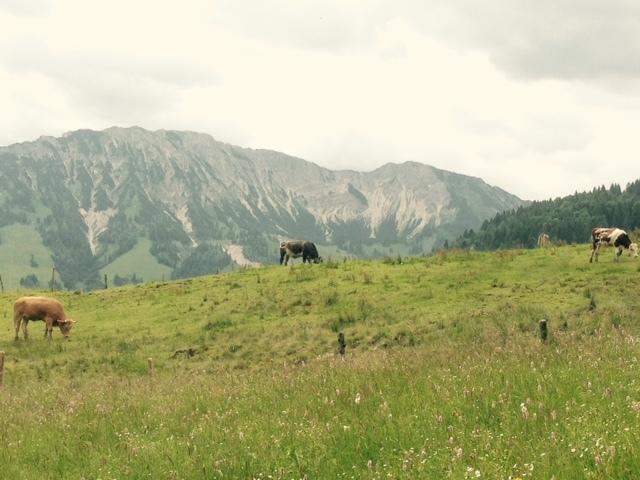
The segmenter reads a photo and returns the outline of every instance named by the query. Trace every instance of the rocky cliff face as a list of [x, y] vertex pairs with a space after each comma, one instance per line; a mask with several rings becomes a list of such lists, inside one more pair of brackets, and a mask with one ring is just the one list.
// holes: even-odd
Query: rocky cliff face
[[153, 132], [138, 128], [112, 128], [102, 131], [74, 131], [60, 138], [42, 137], [36, 141], [0, 148], [0, 228], [20, 223], [36, 227], [67, 287], [96, 285], [101, 270], [132, 250], [143, 238], [150, 242], [150, 254], [161, 264], [172, 269], [174, 276], [204, 273], [227, 267], [234, 261], [260, 262], [273, 261], [278, 238], [307, 238], [357, 255], [383, 251], [391, 245], [416, 253], [423, 253], [500, 212], [522, 205], [522, 200], [477, 178], [451, 173], [418, 163], [388, 164], [372, 172], [332, 171], [306, 161], [277, 152], [242, 148], [220, 142], [205, 134], [161, 130]]

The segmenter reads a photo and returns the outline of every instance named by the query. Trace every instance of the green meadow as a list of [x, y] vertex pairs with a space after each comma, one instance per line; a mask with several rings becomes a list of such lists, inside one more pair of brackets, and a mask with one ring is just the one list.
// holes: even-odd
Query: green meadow
[[[385, 478], [598, 479], [638, 478], [640, 467], [640, 260], [624, 256], [615, 263], [611, 249], [600, 255], [600, 263], [590, 265], [588, 245], [538, 250], [513, 250], [488, 253], [449, 251], [425, 258], [392, 257], [376, 261], [327, 261], [319, 265], [273, 266], [175, 282], [146, 284], [93, 292], [56, 292], [68, 315], [78, 321], [68, 342], [55, 330], [52, 343], [43, 339], [44, 323], [30, 323], [30, 340], [14, 342], [12, 305], [17, 293], [0, 296], [0, 349], [6, 352], [4, 385], [0, 391], [0, 479], [143, 479], [381, 479]], [[551, 334], [546, 342], [539, 341], [538, 322], [547, 318]], [[347, 343], [345, 358], [337, 354], [337, 333], [344, 332]]]
[[53, 264], [50, 252], [43, 243], [41, 235], [34, 227], [20, 224], [17, 224], [0, 228], [0, 258], [2, 285], [5, 291], [18, 289], [20, 285], [20, 280], [30, 275], [35, 275], [42, 286], [46, 287], [51, 280]]

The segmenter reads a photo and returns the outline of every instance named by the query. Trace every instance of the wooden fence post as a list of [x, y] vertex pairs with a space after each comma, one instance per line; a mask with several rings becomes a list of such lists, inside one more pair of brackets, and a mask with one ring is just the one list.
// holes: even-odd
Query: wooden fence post
[[104, 288], [107, 289], [108, 287], [107, 274], [105, 274], [104, 277]]
[[54, 289], [55, 275], [55, 267], [53, 267], [52, 270], [52, 275], [50, 289], [52, 293]]
[[149, 357], [148, 360], [148, 372], [149, 376], [153, 378], [155, 375], [155, 370], [154, 365], [153, 358]]
[[341, 356], [345, 356], [346, 344], [345, 337], [343, 332], [340, 332], [338, 336], [339, 352]]
[[2, 277], [0, 274], [0, 292], [3, 293], [4, 293], [4, 287]]
[[0, 389], [3, 385], [4, 375], [4, 369], [5, 353], [4, 351], [0, 351]]
[[540, 319], [539, 324], [540, 338], [542, 342], [546, 342], [548, 337], [548, 327], [547, 320], [545, 319]]

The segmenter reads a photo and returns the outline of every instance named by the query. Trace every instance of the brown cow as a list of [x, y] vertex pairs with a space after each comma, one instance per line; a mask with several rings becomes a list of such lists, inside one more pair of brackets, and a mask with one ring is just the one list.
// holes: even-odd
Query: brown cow
[[547, 247], [551, 245], [551, 240], [549, 235], [545, 233], [542, 233], [538, 236], [537, 245], [539, 248], [543, 248]]
[[75, 321], [67, 317], [61, 304], [58, 300], [46, 297], [37, 297], [22, 297], [16, 300], [14, 304], [14, 314], [15, 340], [18, 340], [20, 327], [22, 325], [25, 340], [28, 338], [27, 327], [29, 320], [40, 320], [45, 322], [45, 337], [51, 340], [53, 327], [58, 326], [64, 337], [68, 339], [70, 331]]

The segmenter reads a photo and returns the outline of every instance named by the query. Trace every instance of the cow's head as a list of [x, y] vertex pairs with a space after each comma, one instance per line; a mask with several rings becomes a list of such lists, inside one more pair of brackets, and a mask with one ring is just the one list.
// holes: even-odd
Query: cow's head
[[66, 319], [65, 321], [58, 321], [58, 325], [63, 336], [68, 339], [71, 329], [76, 322], [74, 320], [70, 319]]
[[634, 257], [638, 257], [638, 247], [637, 243], [631, 243], [629, 247], [630, 255], [632, 255]]
[[317, 264], [323, 262], [323, 260], [321, 256], [316, 257], [313, 261]]

